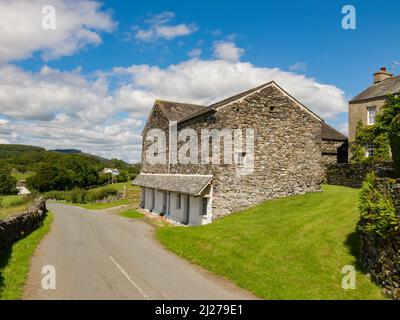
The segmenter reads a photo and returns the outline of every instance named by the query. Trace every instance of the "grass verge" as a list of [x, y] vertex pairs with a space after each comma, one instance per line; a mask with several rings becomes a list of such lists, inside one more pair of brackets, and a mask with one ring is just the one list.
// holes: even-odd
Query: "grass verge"
[[117, 206], [126, 205], [132, 204], [132, 200], [128, 199], [122, 199], [124, 200], [119, 200], [107, 203], [95, 203], [79, 204], [67, 203], [65, 204], [78, 206], [88, 210], [102, 210], [112, 208]]
[[17, 195], [14, 195], [10, 196], [1, 196], [0, 199], [0, 219], [3, 219], [14, 214], [22, 212], [27, 210], [32, 203], [32, 198], [28, 196]]
[[[220, 219], [209, 225], [188, 228], [172, 227], [163, 227], [158, 229], [156, 234], [159, 241], [172, 251], [189, 260], [204, 267], [214, 273], [225, 277], [258, 296], [265, 299], [383, 299], [379, 289], [361, 272], [356, 260], [359, 252], [359, 238], [355, 230], [359, 216], [358, 209], [358, 190], [336, 186], [323, 186], [323, 192], [289, 197], [273, 201], [269, 201], [239, 213]], [[341, 272], [345, 265], [353, 265], [356, 269], [356, 290], [344, 290], [341, 284], [344, 276]]]
[[131, 210], [126, 210], [119, 213], [122, 216], [132, 219], [141, 219], [145, 218], [145, 215], [139, 212], [129, 209]]
[[23, 239], [14, 244], [10, 251], [0, 257], [0, 300], [18, 300], [22, 298], [25, 283], [29, 272], [31, 258], [40, 242], [47, 233], [49, 232], [53, 218], [52, 214], [49, 212], [44, 221], [43, 226], [39, 228]]

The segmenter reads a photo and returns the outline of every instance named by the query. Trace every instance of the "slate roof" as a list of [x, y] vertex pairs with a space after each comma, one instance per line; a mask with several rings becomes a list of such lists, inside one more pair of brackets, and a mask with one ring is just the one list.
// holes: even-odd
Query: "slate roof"
[[260, 90], [272, 84], [276, 86], [297, 103], [303, 108], [311, 114], [321, 121], [324, 121], [320, 117], [288, 93], [286, 91], [273, 81], [271, 81], [266, 83], [252, 89], [248, 90], [227, 98], [223, 100], [210, 105], [210, 106], [200, 109], [196, 112], [188, 115], [177, 122], [183, 122], [189, 120], [206, 113], [210, 112], [214, 112], [220, 107], [228, 104]]
[[342, 141], [345, 141], [349, 139], [344, 135], [335, 129], [325, 123], [322, 123], [322, 140]]
[[134, 185], [168, 191], [186, 194], [195, 195], [200, 195], [202, 192], [212, 180], [213, 176], [209, 175], [192, 175], [170, 174], [148, 174], [142, 173], [131, 183]]
[[391, 77], [386, 79], [381, 82], [374, 84], [352, 99], [349, 103], [354, 103], [366, 100], [385, 97], [389, 94], [400, 93], [400, 75], [395, 77]]
[[180, 103], [168, 101], [158, 100], [156, 102], [166, 116], [168, 120], [173, 121], [177, 121], [190, 115], [202, 109], [206, 108], [205, 106], [195, 105], [196, 104]]

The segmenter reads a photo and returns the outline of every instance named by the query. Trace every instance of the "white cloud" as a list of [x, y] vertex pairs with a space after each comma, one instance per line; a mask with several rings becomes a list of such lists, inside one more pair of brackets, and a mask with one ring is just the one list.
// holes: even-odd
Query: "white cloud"
[[[207, 105], [212, 102], [259, 85], [268, 81], [274, 80], [291, 94], [322, 117], [333, 118], [339, 113], [347, 110], [344, 92], [333, 85], [322, 84], [311, 78], [301, 75], [283, 71], [277, 68], [261, 68], [245, 62], [232, 62], [221, 60], [204, 60], [194, 59], [164, 68], [146, 65], [136, 65], [126, 68], [117, 68], [113, 71], [118, 74], [128, 74], [132, 77], [130, 84], [121, 88], [126, 95], [131, 91], [135, 97], [139, 91], [149, 102], [153, 97], [157, 98], [193, 102]], [[129, 98], [124, 110], [134, 110], [139, 107], [144, 108], [135, 98], [135, 103], [129, 104]]]
[[241, 56], [245, 53], [245, 49], [239, 48], [232, 42], [228, 41], [218, 41], [214, 43], [214, 54], [218, 59], [225, 60], [231, 62], [237, 62], [239, 61]]
[[314, 79], [275, 68], [261, 68], [245, 62], [233, 62], [222, 60], [202, 60], [196, 58], [163, 68], [147, 65], [135, 65], [125, 68], [119, 67], [107, 72], [99, 72], [89, 75], [83, 75], [79, 69], [67, 72], [45, 67], [38, 72], [28, 72], [11, 65], [0, 67], [0, 112], [3, 116], [0, 122], [0, 139], [15, 143], [40, 145], [50, 148], [75, 148], [107, 157], [119, 157], [129, 161], [139, 161], [141, 144], [140, 135], [149, 112], [156, 98], [196, 103], [206, 105], [269, 81], [274, 80], [296, 98], [324, 118], [335, 118], [338, 114], [348, 110], [343, 91], [332, 85], [322, 84]]
[[146, 29], [142, 29], [138, 27], [134, 28], [135, 32], [135, 36], [136, 40], [146, 42], [152, 42], [158, 40], [158, 39], [171, 40], [175, 38], [189, 35], [197, 31], [197, 27], [193, 24], [188, 25], [186, 24], [182, 24], [172, 25], [168, 23], [175, 18], [175, 13], [171, 12], [163, 12], [159, 14], [152, 17], [145, 22], [150, 26]]
[[[109, 12], [105, 12], [101, 10], [101, 5], [98, 1], [78, 0], [73, 1], [63, 0], [16, 0], [10, 1], [4, 0], [0, 0], [0, 63], [8, 62], [30, 57], [34, 52], [40, 52], [43, 59], [48, 60], [64, 56], [71, 55], [87, 45], [98, 45], [101, 41], [100, 32], [111, 32], [115, 26]], [[51, 5], [55, 7], [56, 13], [56, 30], [46, 30], [42, 28], [42, 20], [44, 16], [42, 12], [43, 5]]]
[[88, 81], [76, 70], [69, 72], [62, 72], [45, 66], [38, 73], [33, 73], [27, 72], [13, 65], [7, 65], [0, 68], [0, 113], [8, 117], [19, 118], [34, 120], [52, 120], [57, 114], [64, 113], [72, 118], [79, 119], [90, 119], [94, 122], [101, 121], [107, 117], [107, 113], [113, 111], [113, 97], [108, 94], [108, 88], [104, 78], [100, 77], [93, 81]]
[[303, 71], [303, 72], [307, 70], [307, 64], [304, 62], [296, 62], [296, 63], [290, 66], [289, 69], [291, 71]]
[[188, 56], [191, 58], [196, 58], [200, 57], [202, 53], [202, 49], [198, 48], [194, 48], [188, 52]]

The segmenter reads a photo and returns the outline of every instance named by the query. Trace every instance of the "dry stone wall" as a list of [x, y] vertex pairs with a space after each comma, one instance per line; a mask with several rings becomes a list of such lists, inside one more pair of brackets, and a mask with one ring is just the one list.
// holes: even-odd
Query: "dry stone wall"
[[328, 184], [346, 186], [354, 188], [360, 188], [362, 185], [368, 173], [374, 172], [380, 177], [394, 177], [393, 162], [379, 162], [375, 163], [367, 162], [362, 163], [357, 163], [339, 164], [328, 166], [326, 173], [327, 182]]
[[366, 271], [370, 274], [372, 279], [377, 283], [383, 287], [383, 292], [390, 297], [396, 299], [400, 300], [400, 180], [386, 179], [378, 179], [376, 189], [381, 193], [395, 205], [398, 218], [398, 232], [388, 237], [383, 237], [375, 233], [361, 232], [361, 262]]
[[6, 219], [0, 221], [0, 255], [6, 250], [11, 247], [14, 243], [21, 239], [25, 237], [42, 225], [47, 213], [45, 201], [43, 198], [40, 198], [35, 201], [33, 206], [28, 210], [19, 214], [14, 215]]

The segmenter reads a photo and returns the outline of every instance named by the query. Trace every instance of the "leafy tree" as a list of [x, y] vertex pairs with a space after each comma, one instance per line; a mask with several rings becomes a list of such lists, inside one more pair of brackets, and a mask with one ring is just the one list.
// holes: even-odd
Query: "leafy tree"
[[129, 178], [128, 175], [127, 171], [122, 170], [121, 172], [120, 170], [120, 174], [116, 177], [116, 180], [118, 183], [127, 182]]
[[4, 161], [0, 162], [0, 195], [13, 195], [18, 193], [16, 186], [17, 181], [16, 180], [11, 174], [11, 169], [9, 165], [8, 166]]
[[396, 173], [397, 177], [400, 177], [400, 116], [397, 116], [392, 124], [392, 133], [390, 136], [390, 141], [392, 152], [394, 164], [394, 166]]

